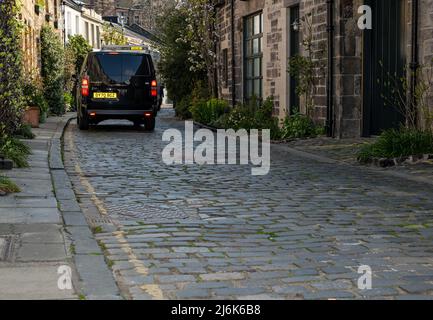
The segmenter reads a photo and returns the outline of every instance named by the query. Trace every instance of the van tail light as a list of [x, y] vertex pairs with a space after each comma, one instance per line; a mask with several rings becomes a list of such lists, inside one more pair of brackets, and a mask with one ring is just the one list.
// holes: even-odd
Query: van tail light
[[87, 97], [89, 94], [89, 78], [87, 77], [83, 77], [81, 84], [81, 93], [83, 97]]
[[150, 112], [145, 112], [144, 115], [146, 117], [151, 117], [152, 115], [152, 113]]
[[152, 80], [151, 83], [151, 96], [153, 97], [157, 97], [157, 82], [156, 80]]

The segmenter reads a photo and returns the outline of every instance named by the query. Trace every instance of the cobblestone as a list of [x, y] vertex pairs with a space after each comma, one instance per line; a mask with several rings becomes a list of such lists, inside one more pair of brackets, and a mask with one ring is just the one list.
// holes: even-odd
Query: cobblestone
[[[433, 262], [431, 255], [433, 247], [433, 190], [419, 183], [388, 175], [383, 175], [377, 171], [341, 163], [325, 162], [303, 156], [290, 150], [284, 145], [271, 145], [271, 172], [265, 177], [252, 176], [249, 166], [220, 165], [216, 166], [167, 166], [162, 162], [161, 152], [166, 144], [161, 138], [164, 130], [172, 127], [183, 131], [183, 123], [175, 119], [171, 110], [162, 110], [155, 131], [151, 133], [134, 129], [126, 122], [102, 123], [86, 132], [79, 132], [74, 124], [70, 126], [65, 137], [65, 165], [83, 209], [93, 212], [89, 203], [95, 200], [121, 233], [111, 232], [95, 236], [112, 254], [124, 250], [124, 255], [112, 255], [113, 269], [121, 272], [135, 270], [137, 278], [130, 279], [131, 298], [212, 298], [216, 297], [261, 299], [287, 298], [326, 299], [422, 297], [429, 298], [432, 293], [430, 286]], [[359, 265], [370, 265], [373, 272], [373, 290], [363, 291], [357, 288]], [[140, 283], [139, 277], [154, 277], [154, 282], [139, 290], [132, 283]], [[244, 288], [256, 288], [257, 292], [245, 292]], [[92, 186], [90, 193], [82, 183]], [[76, 164], [82, 170], [77, 173]]]

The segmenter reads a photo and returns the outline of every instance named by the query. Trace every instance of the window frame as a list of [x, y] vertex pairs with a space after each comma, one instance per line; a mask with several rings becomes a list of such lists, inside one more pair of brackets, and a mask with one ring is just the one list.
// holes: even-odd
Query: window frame
[[[244, 17], [243, 46], [244, 53], [243, 56], [243, 62], [244, 70], [243, 74], [244, 84], [244, 100], [249, 101], [255, 94], [257, 99], [263, 99], [263, 37], [264, 33], [263, 30], [264, 26], [263, 19], [263, 11], [259, 11]], [[254, 31], [256, 27], [255, 20], [258, 17], [259, 26], [258, 33]], [[259, 93], [255, 93], [255, 82], [259, 81]], [[258, 59], [259, 63], [259, 71], [257, 76], [255, 66], [255, 64]], [[258, 48], [257, 52], [254, 52], [254, 42], [258, 41]], [[251, 71], [249, 66], [251, 63]]]

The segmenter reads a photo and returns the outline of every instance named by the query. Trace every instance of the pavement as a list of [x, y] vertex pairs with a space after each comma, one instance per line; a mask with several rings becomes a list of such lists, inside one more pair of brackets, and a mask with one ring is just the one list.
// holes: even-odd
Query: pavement
[[[285, 144], [271, 145], [271, 172], [265, 176], [252, 176], [250, 165], [188, 165], [168, 166], [162, 162], [161, 153], [167, 142], [161, 141], [164, 130], [174, 128], [183, 132], [184, 123], [175, 118], [173, 110], [163, 109], [158, 117], [156, 131], [150, 132], [134, 128], [128, 122], [116, 121], [105, 122], [87, 131], [79, 131], [74, 123], [69, 124], [64, 137], [64, 165], [73, 188], [79, 208], [74, 205], [73, 212], [81, 211], [104, 255], [93, 255], [100, 263], [103, 259], [111, 270], [123, 298], [130, 299], [410, 299], [433, 299], [433, 189], [424, 181], [388, 174], [384, 170], [359, 166]], [[360, 266], [368, 266], [372, 273], [372, 289], [363, 289], [358, 286]], [[65, 222], [85, 228], [83, 219], [75, 214], [66, 214]]]
[[57, 285], [62, 272], [61, 266], [66, 266], [72, 268], [71, 257], [68, 248], [63, 223], [53, 189], [48, 159], [51, 142], [60, 126], [69, 118], [66, 116], [62, 118], [51, 118], [38, 129], [32, 130], [36, 135], [36, 139], [24, 141], [33, 149], [29, 159], [30, 168], [1, 172], [9, 177], [23, 189], [21, 193], [13, 194], [0, 198], [0, 299], [73, 299], [78, 298], [75, 290], [62, 289]]
[[66, 124], [76, 116], [73, 112], [61, 117], [51, 117], [38, 128], [32, 130], [36, 137], [32, 140], [23, 140], [31, 147], [32, 153], [29, 158], [30, 168], [16, 169], [2, 173], [19, 185], [21, 192], [0, 198], [0, 299], [120, 299], [119, 291], [111, 272], [108, 268], [102, 253], [80, 209], [63, 165], [61, 140]]

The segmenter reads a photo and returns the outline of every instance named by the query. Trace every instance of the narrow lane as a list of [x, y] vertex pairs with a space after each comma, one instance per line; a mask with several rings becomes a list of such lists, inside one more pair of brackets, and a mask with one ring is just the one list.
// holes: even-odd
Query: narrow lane
[[[74, 187], [83, 207], [87, 212], [102, 211], [101, 225], [108, 223], [97, 235], [107, 254], [107, 258], [125, 295], [131, 298], [265, 298], [385, 298], [425, 296], [433, 293], [433, 191], [426, 186], [382, 175], [360, 168], [323, 163], [293, 155], [281, 146], [271, 146], [271, 172], [266, 176], [252, 176], [249, 166], [216, 165], [168, 166], [162, 162], [161, 153], [167, 142], [162, 141], [163, 131], [172, 127], [183, 131], [184, 123], [175, 119], [173, 111], [162, 109], [154, 133], [133, 129], [128, 122], [106, 122], [84, 133], [71, 124], [65, 136], [65, 159]], [[373, 275], [372, 290], [360, 290], [357, 285], [360, 265], [370, 265]]]

